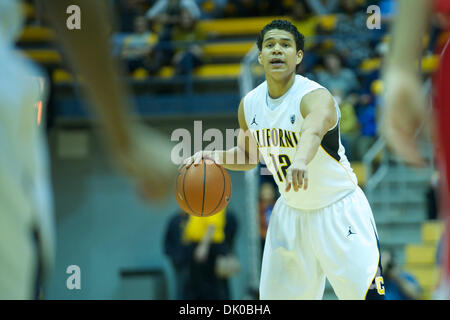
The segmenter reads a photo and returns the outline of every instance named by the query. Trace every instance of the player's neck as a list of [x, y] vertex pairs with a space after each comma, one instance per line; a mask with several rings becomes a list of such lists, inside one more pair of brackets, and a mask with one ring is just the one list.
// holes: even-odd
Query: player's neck
[[285, 94], [291, 87], [293, 84], [295, 80], [295, 73], [284, 79], [276, 79], [267, 75], [266, 76], [267, 83], [268, 87], [269, 96], [274, 99], [278, 98]]

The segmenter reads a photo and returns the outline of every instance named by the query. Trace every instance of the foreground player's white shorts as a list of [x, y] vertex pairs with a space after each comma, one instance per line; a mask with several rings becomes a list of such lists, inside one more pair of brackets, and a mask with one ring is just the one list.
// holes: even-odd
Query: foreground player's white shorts
[[272, 212], [267, 233], [262, 263], [260, 286], [260, 299], [322, 299], [327, 277], [339, 299], [365, 299], [369, 290], [382, 297], [384, 292], [377, 233], [371, 209], [369, 204], [362, 190], [358, 187], [355, 191], [330, 206], [314, 211], [304, 211], [287, 206], [280, 196]]
[[38, 257], [36, 245], [32, 233], [24, 223], [11, 222], [12, 219], [22, 217], [17, 210], [10, 210], [5, 212], [0, 204], [0, 300], [11, 300], [35, 299]]

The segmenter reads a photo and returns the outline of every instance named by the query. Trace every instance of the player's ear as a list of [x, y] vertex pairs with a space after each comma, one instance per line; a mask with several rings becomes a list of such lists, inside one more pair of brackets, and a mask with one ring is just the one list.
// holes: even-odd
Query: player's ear
[[258, 60], [259, 64], [263, 65], [261, 55], [261, 51], [258, 51]]
[[297, 53], [296, 62], [297, 66], [300, 62], [301, 64], [301, 62], [303, 58], [303, 51], [301, 50], [300, 49]]

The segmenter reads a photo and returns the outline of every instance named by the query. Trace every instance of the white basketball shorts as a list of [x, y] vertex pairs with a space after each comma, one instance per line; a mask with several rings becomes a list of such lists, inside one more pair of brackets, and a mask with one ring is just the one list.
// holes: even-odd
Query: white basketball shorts
[[266, 238], [263, 257], [260, 284], [260, 299], [322, 299], [327, 277], [339, 299], [364, 299], [369, 298], [384, 299], [384, 290], [377, 233], [375, 224], [370, 206], [362, 190], [358, 187], [355, 191], [330, 206], [312, 211], [305, 211], [287, 206], [280, 196], [271, 214]]

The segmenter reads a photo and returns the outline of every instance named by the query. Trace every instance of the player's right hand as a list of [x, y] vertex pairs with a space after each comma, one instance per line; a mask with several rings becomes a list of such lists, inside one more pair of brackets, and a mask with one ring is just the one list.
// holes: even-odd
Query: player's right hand
[[179, 167], [180, 170], [183, 166], [189, 167], [192, 165], [196, 166], [201, 163], [202, 159], [209, 159], [215, 161], [213, 153], [213, 151], [202, 150], [197, 152], [192, 156], [185, 159]]
[[295, 192], [302, 189], [302, 187], [305, 191], [308, 187], [308, 172], [307, 167], [305, 161], [301, 160], [295, 160], [289, 167], [286, 172], [286, 185], [285, 192], [289, 192], [292, 186]]

